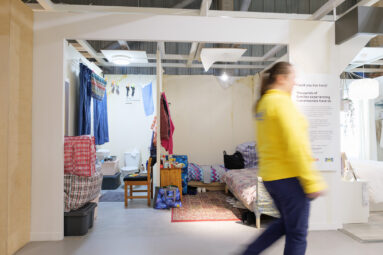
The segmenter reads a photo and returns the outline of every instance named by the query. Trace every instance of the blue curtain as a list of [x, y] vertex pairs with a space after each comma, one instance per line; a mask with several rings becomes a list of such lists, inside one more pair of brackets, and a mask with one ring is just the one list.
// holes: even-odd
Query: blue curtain
[[107, 95], [105, 90], [105, 94], [102, 100], [98, 100], [94, 99], [93, 102], [94, 124], [94, 133], [96, 145], [101, 145], [107, 142], [109, 142], [108, 121], [107, 108]]
[[91, 115], [90, 111], [91, 99], [91, 77], [92, 71], [88, 67], [81, 63], [80, 66], [80, 71], [79, 80], [80, 78], [79, 94], [78, 127], [77, 134], [78, 136], [83, 135], [87, 135], [91, 134]]

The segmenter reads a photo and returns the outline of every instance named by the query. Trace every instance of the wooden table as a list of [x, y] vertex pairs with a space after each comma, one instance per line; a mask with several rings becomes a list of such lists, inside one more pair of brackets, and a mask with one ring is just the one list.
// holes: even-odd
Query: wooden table
[[180, 197], [182, 201], [182, 178], [181, 176], [182, 168], [164, 168], [160, 170], [160, 183], [161, 187], [172, 185], [177, 186], [180, 192]]

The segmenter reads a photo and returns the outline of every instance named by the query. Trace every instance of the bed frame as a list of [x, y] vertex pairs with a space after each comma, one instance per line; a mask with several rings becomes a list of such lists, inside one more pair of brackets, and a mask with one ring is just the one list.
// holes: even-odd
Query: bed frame
[[256, 199], [254, 202], [254, 208], [249, 208], [240, 198], [236, 193], [232, 191], [228, 185], [225, 185], [225, 193], [228, 193], [229, 191], [251, 211], [255, 213], [256, 219], [256, 228], [260, 229], [261, 223], [261, 215], [263, 214], [268, 215], [274, 217], [279, 217], [279, 213], [277, 209], [276, 209], [272, 200], [263, 183], [262, 177], [258, 177], [257, 180], [256, 186], [257, 190], [256, 194]]
[[206, 190], [211, 191], [221, 191], [225, 190], [226, 183], [215, 182], [209, 183], [205, 183], [198, 181], [189, 181], [188, 184], [188, 186], [199, 188], [206, 188]]

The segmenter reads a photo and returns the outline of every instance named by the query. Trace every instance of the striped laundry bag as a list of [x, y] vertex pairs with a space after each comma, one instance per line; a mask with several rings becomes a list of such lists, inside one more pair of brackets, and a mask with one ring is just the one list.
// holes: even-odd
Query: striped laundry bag
[[64, 146], [64, 174], [71, 174], [79, 176], [85, 176], [89, 177], [95, 174], [96, 155], [95, 138], [92, 136], [86, 136], [69, 137], [65, 137]]

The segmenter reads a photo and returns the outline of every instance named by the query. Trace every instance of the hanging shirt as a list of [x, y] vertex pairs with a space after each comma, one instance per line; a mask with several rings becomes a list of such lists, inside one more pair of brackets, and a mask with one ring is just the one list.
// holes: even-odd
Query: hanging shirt
[[288, 93], [278, 90], [273, 89], [268, 91], [260, 100], [257, 106], [256, 117], [256, 134], [258, 146], [259, 158], [259, 175], [265, 181], [270, 181], [294, 177], [298, 178], [306, 194], [320, 191], [325, 188], [325, 184], [318, 172], [314, 169], [309, 140], [308, 135], [308, 124], [304, 116], [297, 109]]
[[173, 135], [175, 128], [171, 118], [169, 107], [165, 94], [166, 93], [162, 93], [161, 97], [160, 122], [160, 130], [161, 144], [169, 154], [173, 154]]

